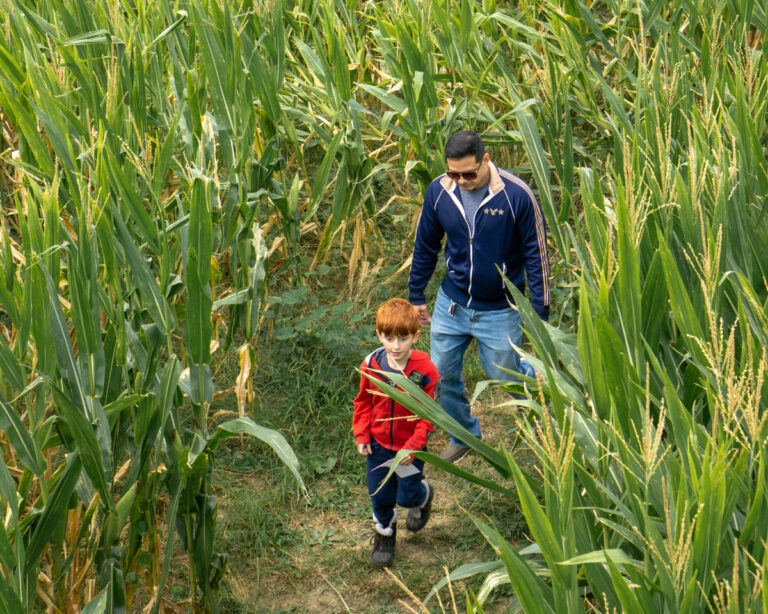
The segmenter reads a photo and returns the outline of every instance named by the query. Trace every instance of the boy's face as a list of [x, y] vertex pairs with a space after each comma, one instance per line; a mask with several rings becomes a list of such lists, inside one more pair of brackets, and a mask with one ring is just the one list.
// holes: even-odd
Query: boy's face
[[403, 366], [406, 361], [410, 358], [413, 344], [417, 341], [420, 335], [420, 330], [413, 334], [401, 335], [389, 335], [377, 330], [377, 335], [383, 346], [387, 354], [387, 359], [390, 364], [393, 362]]

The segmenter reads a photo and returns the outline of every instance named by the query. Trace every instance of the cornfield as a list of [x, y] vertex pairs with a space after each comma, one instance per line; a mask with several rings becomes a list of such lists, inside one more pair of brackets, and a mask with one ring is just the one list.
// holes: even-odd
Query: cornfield
[[[228, 560], [215, 546], [217, 504], [210, 483], [214, 451], [224, 438], [246, 434], [264, 441], [287, 464], [302, 487], [298, 461], [283, 436], [247, 417], [252, 361], [272, 270], [288, 271], [295, 285], [336, 246], [345, 254], [351, 284], [363, 269], [393, 200], [418, 213], [419, 191], [444, 169], [443, 144], [453, 131], [469, 127], [480, 132], [499, 163], [531, 180], [547, 216], [554, 267], [555, 323], [541, 323], [521, 296], [519, 303], [538, 378], [507, 387], [532, 394], [510, 413], [539, 464], [528, 474], [514, 460], [513, 444], [499, 451], [478, 440], [473, 446], [499, 474], [496, 481], [458, 471], [460, 476], [519, 500], [532, 542], [520, 551], [484, 519], [473, 519], [499, 559], [457, 569], [452, 577], [487, 574], [481, 593], [467, 596], [467, 611], [481, 611], [484, 598], [500, 583], [512, 585], [511, 612], [767, 612], [768, 513], [766, 389], [768, 307], [768, 67], [766, 7], [752, 0], [599, 2], [556, 0], [515, 4], [493, 0], [239, 2], [235, 0], [88, 1], [0, 0], [0, 430], [0, 609], [9, 612], [160, 612], [176, 545], [186, 552], [196, 609], [217, 611], [216, 593]], [[213, 414], [215, 350], [241, 340], [236, 412]], [[405, 381], [392, 394], [452, 433], [461, 429]]]

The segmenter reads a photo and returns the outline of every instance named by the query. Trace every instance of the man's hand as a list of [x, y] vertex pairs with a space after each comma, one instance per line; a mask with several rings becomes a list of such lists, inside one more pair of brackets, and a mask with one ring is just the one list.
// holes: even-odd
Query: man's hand
[[358, 452], [362, 455], [370, 455], [371, 453], [371, 448], [370, 443], [358, 443]]
[[428, 324], [431, 320], [431, 317], [427, 308], [426, 303], [421, 305], [414, 305], [414, 306], [418, 313], [419, 317], [419, 324], [422, 328]]

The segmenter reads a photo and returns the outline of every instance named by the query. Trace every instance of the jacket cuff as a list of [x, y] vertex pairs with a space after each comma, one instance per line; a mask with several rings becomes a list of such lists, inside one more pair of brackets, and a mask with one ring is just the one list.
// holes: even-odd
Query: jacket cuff
[[419, 292], [415, 291], [409, 291], [409, 303], [415, 306], [422, 305], [426, 304], [426, 299], [423, 291]]
[[423, 448], [426, 443], [426, 441], [420, 444], [418, 441], [414, 441], [413, 439], [409, 439], [403, 444], [402, 449], [407, 449], [415, 451], [419, 451]]
[[541, 319], [546, 322], [548, 320], [550, 309], [549, 305], [540, 304], [536, 303], [532, 303], [532, 306]]

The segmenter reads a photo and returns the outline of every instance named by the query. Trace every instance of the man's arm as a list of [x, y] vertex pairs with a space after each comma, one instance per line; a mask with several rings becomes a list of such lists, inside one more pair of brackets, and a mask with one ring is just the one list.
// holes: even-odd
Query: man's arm
[[424, 291], [434, 271], [441, 246], [444, 230], [437, 217], [433, 195], [434, 189], [430, 187], [423, 203], [421, 213], [417, 227], [409, 281], [409, 302], [415, 306], [419, 312], [420, 322], [423, 325], [429, 322], [429, 318]]
[[547, 321], [549, 314], [550, 297], [549, 286], [549, 260], [547, 247], [546, 224], [542, 208], [528, 187], [523, 196], [519, 213], [516, 217], [516, 222], [520, 231], [521, 246], [524, 258], [527, 282], [531, 297], [531, 305], [543, 321]]

